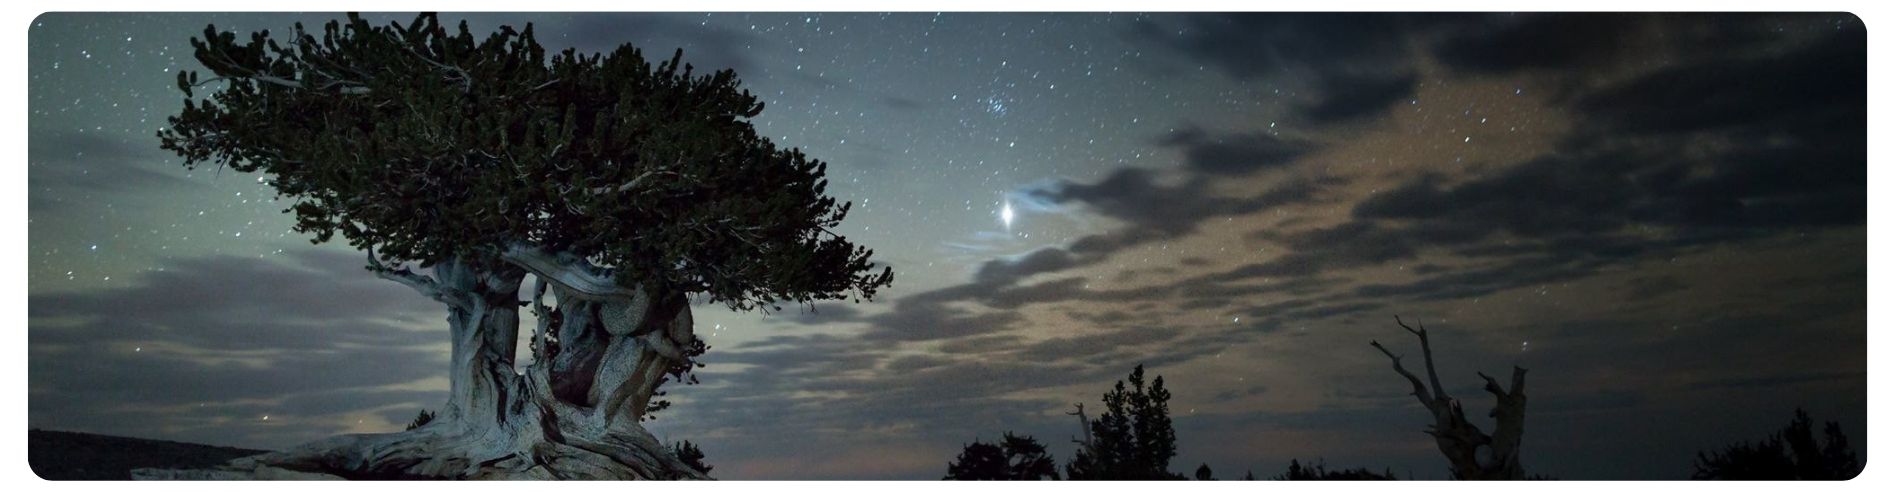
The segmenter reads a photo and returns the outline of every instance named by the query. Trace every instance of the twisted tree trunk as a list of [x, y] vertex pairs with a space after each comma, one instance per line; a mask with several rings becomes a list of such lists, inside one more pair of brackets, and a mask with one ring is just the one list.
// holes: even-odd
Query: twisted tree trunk
[[[397, 433], [341, 435], [288, 450], [239, 459], [213, 471], [141, 470], [133, 475], [139, 478], [308, 478], [305, 472], [354, 479], [705, 479], [638, 424], [669, 367], [688, 362], [684, 348], [695, 342], [686, 298], [674, 293], [654, 300], [641, 289], [623, 289], [610, 276], [581, 259], [522, 249], [502, 263], [480, 265], [458, 261], [440, 262], [429, 276], [370, 263], [378, 275], [408, 285], [448, 305], [451, 342], [450, 395], [441, 417], [416, 429]], [[515, 348], [519, 333], [519, 286], [527, 272], [538, 274], [531, 303], [540, 321], [531, 339], [536, 361], [515, 371]], [[556, 298], [556, 306], [544, 301], [548, 286]]]
[[1526, 401], [1523, 391], [1526, 369], [1514, 367], [1511, 384], [1508, 390], [1499, 386], [1494, 379], [1482, 373], [1477, 374], [1487, 382], [1484, 389], [1494, 395], [1497, 404], [1490, 414], [1496, 425], [1494, 432], [1488, 435], [1466, 419], [1459, 401], [1447, 395], [1435, 370], [1427, 332], [1422, 325], [1416, 329], [1405, 324], [1396, 317], [1397, 324], [1419, 338], [1430, 386], [1402, 366], [1400, 356], [1394, 354], [1376, 341], [1370, 343], [1392, 360], [1394, 370], [1413, 385], [1413, 394], [1434, 417], [1434, 422], [1426, 432], [1434, 437], [1438, 447], [1450, 463], [1454, 478], [1464, 480], [1521, 480], [1527, 478], [1519, 457]]

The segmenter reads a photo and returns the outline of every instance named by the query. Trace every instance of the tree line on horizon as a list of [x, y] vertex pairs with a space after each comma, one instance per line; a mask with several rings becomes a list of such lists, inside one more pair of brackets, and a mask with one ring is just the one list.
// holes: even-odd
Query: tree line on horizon
[[[1056, 459], [1033, 436], [1005, 432], [997, 442], [972, 441], [948, 464], [944, 480], [1184, 480], [1189, 478], [1169, 469], [1178, 447], [1167, 403], [1171, 396], [1159, 374], [1146, 386], [1144, 367], [1140, 364], [1102, 396], [1104, 412], [1095, 419], [1089, 418], [1081, 402], [1071, 414], [1078, 418], [1083, 433], [1073, 457], [1059, 470]], [[1427, 430], [1451, 463], [1451, 479], [1554, 480], [1548, 475], [1524, 473], [1517, 451], [1521, 442], [1524, 401], [1522, 368], [1515, 368], [1509, 390], [1481, 373], [1499, 406], [1491, 413], [1498, 422], [1497, 432], [1487, 435], [1465, 420], [1461, 406], [1440, 390], [1425, 327], [1412, 328], [1400, 320], [1399, 325], [1420, 339], [1431, 387], [1401, 366], [1399, 357], [1375, 341], [1372, 345], [1392, 359], [1395, 371], [1413, 383], [1414, 395], [1434, 414], [1437, 422]], [[1697, 480], [1848, 480], [1860, 474], [1863, 466], [1837, 422], [1826, 421], [1818, 440], [1810, 416], [1798, 408], [1792, 421], [1759, 441], [1737, 441], [1718, 450], [1698, 452], [1690, 478]], [[1377, 472], [1365, 467], [1329, 469], [1323, 459], [1302, 464], [1293, 458], [1285, 471], [1269, 478], [1273, 480], [1398, 480], [1390, 468]], [[1217, 480], [1209, 464], [1202, 463], [1192, 472], [1195, 480]], [[1251, 469], [1241, 479], [1256, 480]]]

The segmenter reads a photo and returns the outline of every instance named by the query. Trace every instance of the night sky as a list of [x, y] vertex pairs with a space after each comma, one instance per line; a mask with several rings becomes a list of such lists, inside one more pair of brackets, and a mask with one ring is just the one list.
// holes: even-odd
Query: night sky
[[[1865, 458], [1866, 282], [1865, 31], [1854, 15], [1695, 15], [722, 14], [443, 14], [443, 22], [467, 17], [475, 33], [532, 22], [547, 49], [605, 50], [630, 41], [657, 59], [680, 47], [695, 67], [732, 67], [768, 107], [754, 122], [761, 134], [830, 162], [828, 193], [855, 205], [841, 232], [897, 271], [896, 283], [873, 303], [797, 306], [769, 316], [696, 306], [697, 331], [713, 346], [697, 386], [666, 386], [675, 405], [647, 426], [661, 439], [698, 442], [720, 478], [938, 478], [964, 443], [1012, 431], [1037, 436], [1063, 462], [1078, 431], [1070, 405], [1097, 398], [1138, 363], [1167, 380], [1180, 448], [1171, 470], [1186, 473], [1205, 461], [1224, 477], [1280, 474], [1291, 458], [1444, 479], [1447, 465], [1424, 433], [1429, 417], [1369, 340], [1417, 357], [1417, 342], [1392, 322], [1396, 314], [1431, 328], [1441, 376], [1479, 422], [1491, 403], [1474, 371], [1503, 375], [1513, 363], [1531, 369], [1523, 462], [1530, 471], [1565, 478], [1686, 478], [1696, 451], [1766, 435], [1804, 406], [1816, 420], [1838, 420]], [[257, 175], [186, 169], [154, 137], [182, 104], [175, 73], [196, 68], [187, 40], [208, 25], [246, 32], [325, 22], [335, 14], [44, 14], [29, 31], [29, 418], [31, 427], [277, 449], [334, 433], [398, 431], [417, 411], [444, 403], [448, 344], [441, 305], [363, 271], [363, 255], [342, 244], [312, 245]]]

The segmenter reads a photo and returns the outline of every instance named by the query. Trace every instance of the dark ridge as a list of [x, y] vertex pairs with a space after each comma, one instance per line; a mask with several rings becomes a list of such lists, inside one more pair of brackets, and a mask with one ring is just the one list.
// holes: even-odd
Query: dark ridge
[[137, 468], [209, 468], [233, 459], [264, 453], [268, 451], [72, 432], [29, 429], [29, 466], [36, 475], [47, 480], [131, 480], [130, 471]]

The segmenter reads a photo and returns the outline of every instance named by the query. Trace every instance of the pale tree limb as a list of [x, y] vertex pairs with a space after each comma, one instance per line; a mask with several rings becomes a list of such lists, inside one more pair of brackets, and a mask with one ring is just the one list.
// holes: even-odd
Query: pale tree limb
[[368, 269], [378, 277], [396, 282], [410, 287], [428, 297], [458, 308], [467, 309], [472, 308], [470, 300], [459, 294], [451, 292], [443, 288], [433, 279], [414, 272], [405, 267], [394, 268], [383, 265], [379, 260], [370, 246], [366, 257], [369, 263]]
[[1412, 395], [1419, 399], [1421, 403], [1429, 408], [1434, 405], [1434, 399], [1423, 382], [1415, 375], [1403, 367], [1401, 363], [1401, 356], [1395, 355], [1374, 339], [1370, 344], [1392, 360], [1394, 370], [1409, 381], [1413, 387]]
[[1464, 412], [1458, 401], [1446, 395], [1439, 381], [1429, 342], [1429, 334], [1422, 324], [1414, 328], [1395, 315], [1397, 324], [1420, 339], [1431, 389], [1429, 396], [1427, 384], [1401, 364], [1400, 358], [1375, 340], [1371, 345], [1393, 360], [1394, 370], [1412, 384], [1415, 394], [1434, 417], [1434, 422], [1426, 432], [1434, 438], [1440, 450], [1452, 465], [1454, 478], [1472, 480], [1504, 479], [1513, 480], [1526, 478], [1519, 456], [1526, 398], [1523, 393], [1525, 372], [1523, 368], [1514, 367], [1510, 390], [1503, 388], [1496, 379], [1480, 372], [1478, 376], [1485, 381], [1484, 389], [1494, 395], [1496, 404], [1489, 415], [1497, 422], [1494, 431], [1488, 435], [1465, 418]]
[[1080, 424], [1080, 428], [1084, 436], [1082, 440], [1073, 439], [1073, 443], [1078, 444], [1089, 451], [1093, 445], [1091, 426], [1091, 422], [1084, 411], [1084, 407], [1082, 403], [1075, 403], [1076, 410], [1066, 414], [1076, 416], [1079, 420]]
[[606, 301], [622, 299], [636, 299], [649, 297], [642, 288], [629, 288], [619, 284], [614, 273], [589, 265], [587, 261], [567, 252], [548, 252], [541, 248], [524, 245], [513, 245], [502, 254], [501, 258], [555, 284], [562, 289], [559, 294], [579, 300]]
[[1434, 361], [1430, 347], [1428, 333], [1424, 326], [1422, 321], [1417, 322], [1420, 326], [1416, 329], [1407, 325], [1396, 315], [1394, 320], [1403, 328], [1417, 336], [1421, 343], [1422, 352], [1429, 381], [1437, 399], [1450, 399], [1440, 382], [1435, 368]]

